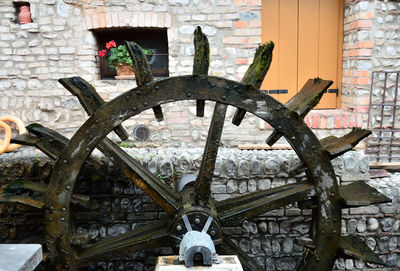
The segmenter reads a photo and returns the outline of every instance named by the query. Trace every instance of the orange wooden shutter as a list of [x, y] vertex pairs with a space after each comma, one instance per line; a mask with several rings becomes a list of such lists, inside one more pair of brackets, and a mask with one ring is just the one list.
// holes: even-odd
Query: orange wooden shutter
[[343, 13], [343, 0], [262, 0], [262, 42], [275, 41], [275, 49], [272, 64], [261, 88], [268, 90], [271, 95], [283, 103], [287, 102], [305, 83], [308, 78], [318, 77], [335, 81], [328, 92], [334, 92], [339, 88], [339, 93], [326, 93], [317, 108], [336, 108], [340, 106], [341, 64]]

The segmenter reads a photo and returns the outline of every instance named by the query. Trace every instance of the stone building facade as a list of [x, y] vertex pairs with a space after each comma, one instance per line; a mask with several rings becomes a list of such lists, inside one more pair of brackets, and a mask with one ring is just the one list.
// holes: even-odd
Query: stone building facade
[[[1, 114], [10, 114], [19, 116], [26, 122], [40, 122], [49, 127], [71, 133], [82, 124], [86, 117], [76, 98], [72, 97], [57, 81], [60, 77], [80, 76], [94, 85], [102, 97], [107, 101], [136, 86], [135, 81], [115, 80], [101, 80], [96, 56], [99, 47], [91, 30], [103, 28], [146, 27], [167, 29], [169, 53], [169, 76], [191, 74], [194, 49], [192, 40], [195, 27], [199, 24], [209, 39], [211, 51], [210, 75], [220, 76], [238, 80], [243, 75], [252, 59], [255, 49], [261, 41], [260, 1], [187, 1], [160, 1], [30, 1], [33, 23], [22, 25], [14, 21], [15, 9], [10, 1], [1, 3], [2, 20], [1, 35], [1, 60], [5, 68], [1, 72], [0, 88], [4, 95], [2, 99]], [[165, 121], [157, 123], [151, 114], [142, 114], [139, 119], [127, 120], [126, 125], [130, 128], [139, 123], [151, 126], [150, 141], [160, 144], [203, 141], [207, 131], [207, 120], [194, 118], [195, 107], [193, 102], [186, 102], [175, 105], [164, 107]], [[242, 124], [250, 133], [239, 135], [234, 127], [228, 128], [226, 142], [236, 139], [249, 143], [255, 142], [262, 124], [254, 119], [250, 118]], [[212, 108], [207, 106], [206, 117], [210, 115]], [[235, 111], [230, 109], [228, 115]]]
[[[1, 92], [0, 115], [17, 115], [27, 123], [37, 122], [70, 135], [81, 125], [86, 117], [76, 98], [72, 96], [56, 81], [60, 78], [79, 75], [94, 85], [102, 97], [107, 101], [134, 87], [136, 82], [122, 80], [101, 80], [99, 70], [98, 45], [93, 32], [100, 29], [137, 28], [161, 28], [167, 31], [169, 52], [168, 67], [170, 76], [191, 74], [193, 57], [192, 35], [196, 26], [200, 25], [209, 38], [211, 49], [210, 75], [220, 76], [239, 81], [252, 60], [255, 49], [261, 41], [261, 0], [213, 0], [207, 1], [185, 0], [120, 1], [50, 0], [30, 0], [33, 23], [21, 25], [17, 21], [15, 2], [3, 0], [0, 4], [0, 60], [2, 68], [0, 72], [0, 88]], [[345, 0], [344, 8], [342, 110], [313, 110], [306, 118], [307, 124], [316, 130], [320, 137], [333, 133], [340, 134], [352, 127], [366, 127], [371, 72], [378, 69], [397, 69], [400, 64], [398, 57], [399, 43], [399, 3], [392, 1], [362, 1]], [[194, 101], [164, 107], [165, 121], [157, 123], [150, 112], [129, 120], [124, 124], [130, 129], [140, 123], [150, 126], [150, 137], [147, 144], [160, 145], [189, 145], [203, 142], [208, 128], [208, 121], [195, 117]], [[223, 141], [225, 145], [236, 145], [242, 143], [263, 143], [270, 130], [266, 124], [250, 115], [245, 118], [240, 132], [230, 122], [234, 110], [229, 108]], [[207, 106], [206, 117], [212, 113], [212, 106]]]

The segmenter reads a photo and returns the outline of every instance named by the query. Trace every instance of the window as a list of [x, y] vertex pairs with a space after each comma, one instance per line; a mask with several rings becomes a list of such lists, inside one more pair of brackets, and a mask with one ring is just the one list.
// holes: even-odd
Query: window
[[15, 9], [15, 18], [13, 22], [16, 23], [24, 24], [28, 23], [32, 23], [32, 20], [30, 10], [30, 4], [29, 2], [21, 1], [13, 1], [13, 5]]
[[[105, 29], [93, 30], [97, 41], [99, 50], [105, 49], [105, 44], [113, 39], [118, 44], [116, 46], [124, 44], [124, 40], [134, 41], [140, 45], [152, 50], [154, 54], [148, 57], [149, 63], [154, 77], [168, 77], [169, 74], [168, 69], [168, 51], [167, 28], [109, 28]], [[117, 72], [108, 67], [107, 58], [98, 58], [100, 70], [101, 79], [113, 79]]]

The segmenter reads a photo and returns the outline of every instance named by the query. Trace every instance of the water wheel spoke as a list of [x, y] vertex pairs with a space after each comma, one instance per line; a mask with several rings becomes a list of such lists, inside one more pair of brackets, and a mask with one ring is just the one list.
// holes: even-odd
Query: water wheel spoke
[[168, 245], [168, 221], [159, 221], [161, 222], [154, 223], [117, 236], [112, 238], [101, 241], [81, 251], [77, 256], [77, 261], [79, 266], [83, 266], [92, 261], [98, 260], [102, 260], [102, 261], [115, 258], [115, 256], [120, 256], [123, 254], [133, 253], [144, 249], [157, 248], [163, 246]]
[[[134, 69], [137, 86], [142, 86], [151, 82], [154, 80], [148, 60], [141, 47], [137, 43], [133, 42], [125, 41], [125, 44], [131, 57], [133, 61], [133, 69]], [[153, 110], [156, 120], [160, 122], [165, 119], [163, 115], [161, 105], [156, 105], [158, 106], [153, 107]]]
[[[34, 123], [27, 126], [26, 128], [32, 135], [25, 134], [17, 136], [13, 139], [13, 142], [24, 145], [33, 146], [40, 150], [49, 157], [54, 160], [58, 159], [59, 155], [64, 149], [70, 140], [59, 133], [49, 128], [45, 127], [38, 123]], [[101, 163], [93, 158], [91, 158], [85, 162], [92, 166], [95, 164], [99, 165]]]
[[[201, 75], [205, 76], [208, 75], [209, 65], [209, 61], [210, 49], [208, 40], [206, 35], [202, 32], [201, 27], [198, 26], [194, 32], [194, 38], [193, 38], [195, 50], [194, 57], [193, 70], [192, 75]], [[204, 117], [205, 100], [196, 100], [196, 117]]]
[[45, 140], [50, 141], [60, 149], [60, 151], [66, 146], [69, 140], [64, 136], [57, 132], [53, 130], [43, 126], [42, 125], [37, 123], [34, 123], [27, 126], [26, 127], [27, 130], [32, 134], [33, 134], [42, 139], [47, 139]]
[[[100, 96], [97, 92], [94, 86], [93, 86], [81, 77], [73, 77], [69, 78], [61, 78], [57, 81], [61, 84], [72, 94], [76, 96], [88, 115], [90, 116], [96, 112], [99, 108], [105, 104], [105, 102]], [[122, 125], [119, 125], [114, 128], [115, 133], [119, 136], [121, 140], [125, 140], [129, 137]]]
[[24, 134], [18, 135], [12, 138], [10, 142], [11, 143], [19, 144], [29, 146], [35, 146], [38, 141], [41, 139], [35, 136], [30, 135], [27, 133]]
[[284, 206], [301, 200], [312, 195], [314, 192], [314, 188], [312, 184], [308, 183], [300, 183], [290, 186], [289, 188], [286, 186], [278, 187], [282, 189], [268, 195], [266, 190], [265, 192], [267, 195], [258, 197], [256, 200], [250, 200], [248, 195], [240, 197], [236, 197], [238, 204], [233, 201], [228, 204], [224, 204], [224, 201], [221, 202], [219, 207], [217, 206], [219, 216], [221, 223], [225, 226], [234, 225], [239, 223], [244, 220]]
[[[333, 81], [327, 80], [323, 80], [319, 78], [309, 79], [300, 91], [288, 101], [285, 105], [288, 109], [292, 111], [297, 113], [303, 119], [309, 111], [317, 105], [325, 92], [333, 83]], [[281, 138], [282, 134], [275, 129], [267, 139], [266, 143], [271, 146], [277, 142]]]
[[[263, 81], [268, 71], [272, 61], [272, 55], [274, 47], [274, 43], [271, 41], [259, 46], [256, 51], [252, 64], [250, 65], [241, 81], [244, 84], [251, 85], [256, 88], [260, 88]], [[239, 126], [241, 123], [247, 111], [243, 109], [237, 109], [232, 120], [232, 124]]]
[[[47, 184], [29, 181], [23, 180], [18, 180], [10, 183], [6, 186], [5, 190], [8, 191], [11, 189], [15, 189], [20, 188], [26, 189], [37, 192], [42, 193], [42, 197], [45, 198], [48, 192], [48, 186]], [[79, 204], [83, 206], [88, 204], [90, 200], [90, 197], [86, 195], [76, 194], [72, 194], [71, 198], [71, 202], [74, 203]]]
[[40, 138], [36, 136], [34, 136], [27, 134], [24, 134], [16, 136], [15, 137], [11, 139], [11, 143], [14, 143], [29, 146], [33, 146], [40, 150], [49, 157], [54, 160], [57, 159], [59, 154], [60, 154], [60, 148], [54, 144], [51, 144], [50, 142]]
[[149, 196], [163, 209], [170, 214], [174, 214], [179, 208], [179, 198], [173, 190], [159, 180], [147, 169], [142, 166], [129, 155], [120, 148], [117, 144], [106, 138], [105, 138], [100, 145], [99, 149], [114, 159], [114, 164], [121, 169], [121, 171]]
[[31, 198], [26, 196], [10, 195], [4, 194], [0, 194], [0, 203], [19, 203], [25, 205], [26, 205], [40, 209], [42, 209], [43, 208], [45, 204], [44, 199], [40, 198]]
[[300, 185], [297, 183], [292, 183], [294, 184], [289, 184], [277, 187], [272, 188], [270, 189], [249, 194], [240, 196], [238, 197], [234, 197], [221, 201], [215, 203], [218, 210], [222, 212], [223, 212], [232, 208], [232, 206], [241, 205], [245, 204], [250, 203], [256, 200], [262, 199], [287, 190], [293, 188], [297, 187]]
[[32, 134], [36, 136], [41, 140], [35, 141], [35, 146], [42, 151], [52, 159], [57, 159], [62, 150], [64, 149], [67, 144], [69, 140], [65, 137], [59, 133], [53, 130], [36, 123], [26, 126], [26, 129]]
[[263, 268], [257, 264], [257, 262], [252, 258], [232, 241], [230, 240], [228, 236], [225, 236], [223, 240], [223, 244], [219, 247], [221, 251], [225, 254], [230, 255], [237, 255], [242, 265], [246, 267], [248, 270], [252, 271], [256, 271], [263, 270]]
[[197, 201], [205, 203], [210, 199], [211, 193], [211, 184], [214, 173], [215, 165], [216, 160], [219, 148], [220, 141], [222, 133], [227, 109], [227, 105], [217, 102], [216, 102], [210, 126], [203, 156], [195, 186], [195, 189], [197, 197]]
[[6, 186], [6, 190], [13, 189], [21, 188], [30, 190], [41, 193], [45, 193], [48, 191], [48, 187], [47, 184], [29, 181], [22, 180], [18, 180], [10, 183]]
[[[25, 134], [19, 135], [13, 138], [13, 143], [21, 144], [23, 145], [34, 146], [40, 150], [49, 157], [54, 160], [58, 158], [60, 154], [69, 142], [69, 139], [65, 137], [59, 133], [49, 128], [43, 126], [37, 123], [34, 123], [27, 126], [26, 128], [31, 135]], [[92, 166], [96, 165], [100, 165], [100, 162], [96, 159], [92, 157], [85, 161], [88, 165]]]

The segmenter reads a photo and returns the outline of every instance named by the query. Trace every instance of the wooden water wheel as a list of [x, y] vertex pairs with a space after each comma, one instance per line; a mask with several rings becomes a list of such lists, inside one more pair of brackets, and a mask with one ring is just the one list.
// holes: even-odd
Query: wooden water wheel
[[[371, 132], [358, 128], [341, 138], [329, 137], [319, 141], [302, 119], [319, 101], [332, 82], [318, 78], [308, 80], [300, 92], [284, 105], [259, 90], [262, 82], [270, 66], [274, 44], [270, 42], [262, 45], [257, 49], [253, 62], [240, 82], [208, 76], [209, 48], [207, 37], [197, 28], [194, 35], [195, 52], [193, 74], [158, 80], [154, 80], [145, 56], [139, 46], [133, 42], [125, 42], [134, 61], [137, 86], [105, 104], [94, 87], [80, 77], [64, 78], [58, 81], [77, 97], [90, 117], [80, 128], [70, 140], [56, 132], [37, 124], [27, 126], [29, 132], [12, 140], [16, 143], [35, 146], [56, 161], [48, 186], [30, 188], [42, 192], [43, 199], [17, 199], [11, 195], [1, 197], [1, 201], [14, 201], [46, 209], [46, 240], [50, 253], [49, 257], [56, 270], [76, 270], [94, 261], [112, 259], [121, 252], [134, 252], [149, 248], [168, 246], [176, 247], [185, 232], [183, 217], [187, 218], [193, 228], [203, 227], [210, 216], [212, 221], [208, 231], [219, 253], [236, 254], [248, 270], [262, 270], [255, 261], [235, 244], [221, 229], [225, 226], [235, 225], [271, 210], [297, 202], [300, 206], [313, 209], [310, 238], [298, 241], [308, 249], [297, 270], [330, 270], [337, 256], [353, 257], [380, 264], [384, 263], [358, 238], [350, 236], [341, 236], [341, 209], [385, 202], [387, 198], [363, 182], [358, 182], [345, 186], [339, 186], [330, 161], [353, 147]], [[194, 184], [177, 193], [161, 181], [105, 136], [114, 130], [123, 141], [128, 137], [120, 123], [152, 107], [157, 120], [164, 120], [161, 105], [182, 100], [196, 100], [197, 116], [203, 117], [205, 101], [216, 101], [200, 169]], [[272, 146], [282, 135], [289, 143], [302, 162], [292, 169], [296, 172], [305, 171], [308, 181], [289, 184], [263, 191], [217, 202], [211, 196], [211, 183], [228, 104], [238, 108], [232, 122], [239, 126], [246, 112], [250, 113], [267, 122], [275, 129], [267, 141]], [[96, 147], [118, 165], [121, 171], [168, 214], [168, 218], [102, 241], [80, 249], [71, 244], [71, 229], [73, 222], [71, 207], [76, 201], [85, 200], [84, 196], [74, 193], [77, 177], [83, 165], [97, 163], [89, 156]]]

